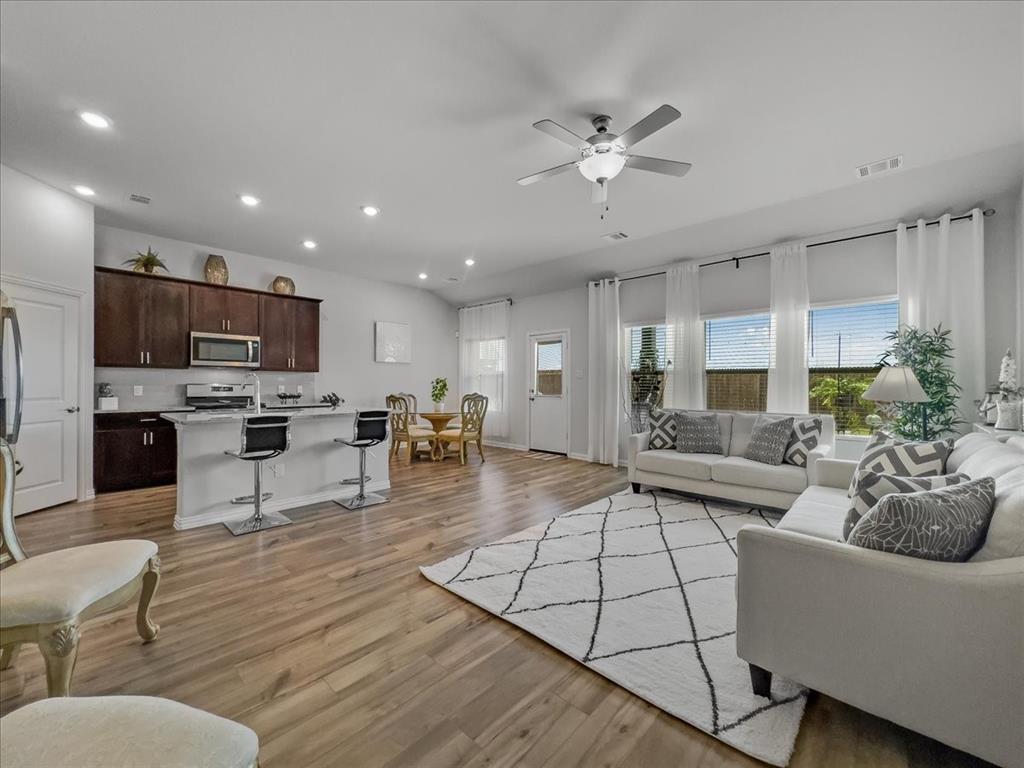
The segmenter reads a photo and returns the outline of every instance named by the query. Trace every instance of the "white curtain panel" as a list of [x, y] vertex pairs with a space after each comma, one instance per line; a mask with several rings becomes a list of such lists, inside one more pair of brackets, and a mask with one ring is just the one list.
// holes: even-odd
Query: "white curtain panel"
[[808, 407], [807, 325], [809, 303], [806, 243], [791, 243], [774, 247], [770, 251], [772, 347], [768, 376], [767, 410], [771, 412], [792, 413], [807, 413]]
[[619, 466], [619, 427], [623, 420], [621, 397], [622, 390], [621, 347], [623, 343], [619, 307], [619, 280], [615, 278], [588, 284], [589, 316], [589, 342], [588, 389], [589, 401], [588, 456], [590, 461]]
[[972, 400], [980, 398], [985, 389], [984, 219], [981, 209], [973, 209], [969, 221], [953, 223], [949, 214], [941, 216], [938, 225], [926, 226], [925, 219], [918, 220], [914, 229], [902, 222], [897, 225], [897, 276], [900, 324], [930, 330], [939, 325], [950, 330], [954, 351], [952, 365], [957, 383], [962, 387], [960, 402], [961, 419], [969, 424], [976, 415]]
[[704, 368], [705, 364], [704, 327], [700, 315], [699, 270], [697, 263], [689, 262], [670, 266], [666, 278], [666, 324], [671, 331], [669, 335], [673, 347], [667, 351], [672, 364], [668, 374], [670, 379], [665, 405], [669, 407], [700, 410], [705, 408]]
[[509, 432], [508, 399], [508, 348], [510, 301], [505, 300], [479, 306], [460, 308], [459, 313], [459, 364], [460, 374], [459, 389], [461, 394], [480, 393], [490, 398], [484, 424], [485, 437], [506, 438]]

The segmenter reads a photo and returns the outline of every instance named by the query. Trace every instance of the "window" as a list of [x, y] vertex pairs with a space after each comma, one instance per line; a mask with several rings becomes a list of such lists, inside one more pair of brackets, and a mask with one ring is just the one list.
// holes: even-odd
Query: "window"
[[671, 401], [669, 391], [671, 383], [665, 372], [671, 363], [668, 356], [672, 346], [672, 334], [665, 323], [626, 327], [624, 357], [629, 369], [623, 373], [625, 378], [623, 397], [635, 426], [646, 424], [646, 416], [651, 410], [656, 409]]
[[875, 412], [875, 404], [860, 397], [874, 379], [880, 367], [879, 361], [888, 347], [884, 336], [898, 327], [898, 301], [887, 301], [810, 310], [808, 321], [809, 408], [810, 413], [829, 413], [835, 417], [837, 433], [867, 435], [871, 431], [864, 419]]
[[770, 314], [752, 315], [709, 320], [705, 321], [706, 398], [708, 410], [762, 411], [766, 410], [768, 369], [771, 352], [771, 331]]
[[563, 394], [563, 386], [562, 339], [553, 339], [536, 342], [536, 373], [535, 390], [538, 395], [547, 396], [559, 396]]

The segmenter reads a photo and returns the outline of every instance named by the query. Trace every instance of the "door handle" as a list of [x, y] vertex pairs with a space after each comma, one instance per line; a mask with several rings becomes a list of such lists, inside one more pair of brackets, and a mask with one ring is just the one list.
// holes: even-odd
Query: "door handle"
[[152, 447], [154, 440], [154, 434], [151, 430], [149, 433], [149, 443]]
[[140, 365], [144, 365], [145, 363], [145, 353], [144, 351], [140, 351]]
[[143, 434], [143, 444], [145, 447], [148, 443], [147, 442], [147, 437], [148, 433], [144, 431]]
[[146, 353], [146, 365], [151, 364], [151, 354], [148, 350]]
[[67, 413], [76, 413], [80, 411], [80, 409], [77, 405], [73, 407], [69, 407], [65, 409]]
[[229, 331], [231, 330], [231, 323], [229, 318], [226, 322], [228, 332]]

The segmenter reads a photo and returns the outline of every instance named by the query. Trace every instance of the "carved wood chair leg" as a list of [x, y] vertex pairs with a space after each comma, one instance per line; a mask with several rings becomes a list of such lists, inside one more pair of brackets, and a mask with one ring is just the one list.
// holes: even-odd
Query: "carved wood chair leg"
[[464, 441], [460, 441], [459, 446], [460, 464], [465, 466], [467, 457], [467, 450], [466, 452], [467, 443]]
[[14, 665], [21, 650], [21, 643], [14, 643], [0, 648], [0, 670], [5, 670], [9, 669]]
[[408, 458], [409, 464], [413, 463], [415, 456], [419, 443], [416, 441], [410, 440], [408, 443]]
[[482, 448], [482, 438], [476, 441], [477, 446], [480, 457], [482, 464], [485, 460]]
[[80, 633], [78, 624], [71, 623], [57, 627], [51, 634], [42, 638], [39, 647], [44, 659], [46, 673], [48, 697], [65, 697], [70, 696], [71, 681], [77, 657]]
[[146, 644], [152, 641], [157, 637], [160, 627], [150, 619], [151, 602], [159, 584], [160, 578], [160, 561], [158, 557], [153, 557], [149, 563], [149, 569], [143, 577], [143, 584], [137, 614], [137, 632]]

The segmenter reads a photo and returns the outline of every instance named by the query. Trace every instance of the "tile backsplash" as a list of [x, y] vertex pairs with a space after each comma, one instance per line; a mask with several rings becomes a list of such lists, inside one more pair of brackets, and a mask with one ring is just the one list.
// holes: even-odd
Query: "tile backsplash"
[[[182, 370], [127, 368], [108, 368], [96, 367], [95, 372], [95, 384], [98, 391], [99, 383], [110, 383], [114, 394], [119, 399], [118, 410], [159, 410], [184, 406], [186, 385], [192, 383], [243, 383], [245, 372], [241, 370], [202, 368]], [[296, 393], [298, 387], [302, 386], [302, 403], [315, 403], [318, 398], [314, 388], [315, 373], [284, 373], [259, 371], [263, 402], [274, 403], [280, 385], [289, 393]], [[135, 386], [143, 387], [143, 395], [134, 395]]]

